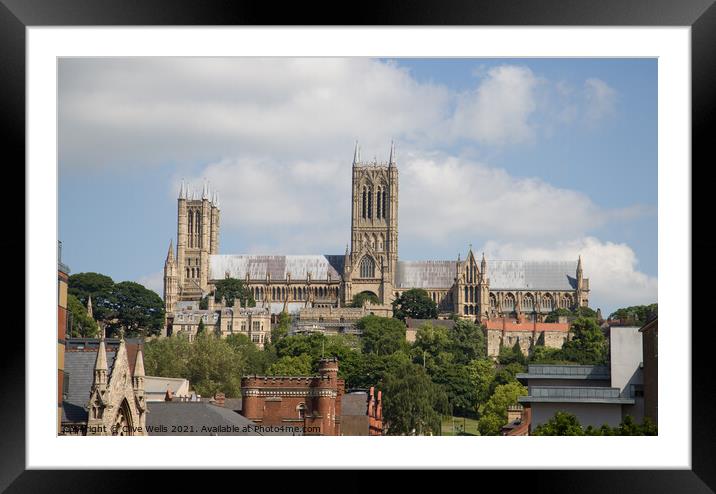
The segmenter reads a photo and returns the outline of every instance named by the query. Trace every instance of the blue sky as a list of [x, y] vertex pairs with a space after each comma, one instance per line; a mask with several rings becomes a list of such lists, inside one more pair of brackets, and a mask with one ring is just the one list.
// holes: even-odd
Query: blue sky
[[73, 272], [99, 271], [119, 280], [136, 280], [161, 293], [161, 271], [168, 244], [176, 234], [176, 194], [182, 177], [198, 188], [206, 177], [220, 194], [222, 207], [221, 253], [342, 253], [348, 240], [350, 170], [354, 140], [360, 140], [363, 159], [386, 160], [391, 140], [395, 138], [400, 172], [400, 258], [405, 259], [454, 259], [470, 245], [494, 258], [572, 259], [581, 254], [592, 283], [591, 305], [609, 311], [620, 306], [657, 301], [657, 60], [651, 59], [236, 59], [64, 59], [59, 64], [59, 233], [64, 245], [62, 256]]

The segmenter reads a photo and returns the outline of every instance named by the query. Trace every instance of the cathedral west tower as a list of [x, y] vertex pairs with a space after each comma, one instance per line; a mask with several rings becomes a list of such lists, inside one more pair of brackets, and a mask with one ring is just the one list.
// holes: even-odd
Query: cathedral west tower
[[[194, 192], [190, 192], [182, 181], [178, 199], [177, 232], [177, 249], [176, 260], [170, 258], [173, 253], [169, 254], [165, 263], [165, 301], [176, 298], [180, 300], [200, 300], [209, 289], [209, 256], [218, 252], [220, 210], [217, 193], [211, 199], [208, 184], [204, 184], [201, 198]], [[167, 307], [167, 311], [173, 308]]]
[[352, 209], [350, 250], [346, 252], [344, 267], [344, 292], [343, 297], [346, 304], [350, 303], [355, 295], [365, 291], [375, 294], [383, 305], [393, 301], [393, 288], [398, 259], [398, 171], [395, 159], [395, 150], [392, 142], [388, 162], [361, 162], [360, 149], [356, 142], [352, 170]]

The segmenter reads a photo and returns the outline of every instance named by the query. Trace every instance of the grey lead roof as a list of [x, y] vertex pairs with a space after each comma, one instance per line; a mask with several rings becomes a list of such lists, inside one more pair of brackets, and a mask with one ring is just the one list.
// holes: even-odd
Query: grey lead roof
[[[532, 261], [510, 260], [493, 260], [487, 262], [487, 276], [490, 282], [490, 290], [576, 290], [576, 261]], [[456, 268], [456, 261], [442, 261], [399, 261], [397, 266], [396, 281], [396, 288], [402, 288], [449, 289], [454, 283]]]
[[456, 272], [456, 261], [441, 261], [398, 261], [395, 282], [396, 288], [449, 288], [453, 286]]
[[577, 261], [531, 261], [509, 260], [487, 261], [487, 276], [490, 282], [490, 289], [497, 290], [515, 289], [544, 290], [576, 290], [576, 277]]
[[209, 267], [209, 279], [225, 279], [227, 272], [232, 278], [244, 279], [248, 273], [251, 279], [258, 280], [265, 279], [268, 273], [273, 280], [286, 278], [289, 273], [292, 279], [303, 280], [310, 272], [312, 280], [325, 280], [329, 273], [334, 281], [340, 278], [339, 269], [342, 270], [343, 256], [330, 255], [225, 255], [214, 254], [210, 256]]
[[[85, 408], [88, 404], [90, 396], [90, 391], [94, 377], [94, 369], [97, 353], [92, 351], [71, 351], [65, 353], [65, 362], [64, 371], [68, 376], [69, 386], [64, 392], [62, 420], [70, 422], [86, 422], [88, 413]], [[108, 368], [108, 380], [113, 366], [115, 356], [115, 352], [106, 352]]]
[[245, 436], [268, 435], [291, 435], [285, 433], [262, 430], [261, 426], [253, 422], [229, 408], [218, 406], [204, 402], [190, 402], [173, 401], [169, 402], [149, 402], [146, 422], [148, 435], [167, 436], [201, 436], [218, 435]]
[[[330, 272], [332, 280], [339, 280], [343, 271], [344, 255], [277, 255], [273, 256], [261, 255], [221, 255], [215, 254], [210, 256], [210, 279], [224, 279], [227, 273], [234, 278], [245, 279], [247, 272], [252, 280], [265, 280], [268, 272], [273, 280], [285, 279], [289, 272], [292, 279], [304, 280], [310, 272], [313, 280], [325, 280]], [[533, 261], [511, 260], [487, 260], [487, 276], [490, 282], [490, 288], [494, 290], [565, 290], [570, 291], [576, 289], [576, 275], [577, 261]], [[456, 260], [429, 260], [427, 261], [398, 261], [397, 266], [395, 284], [396, 288], [448, 289], [453, 286], [456, 272]]]

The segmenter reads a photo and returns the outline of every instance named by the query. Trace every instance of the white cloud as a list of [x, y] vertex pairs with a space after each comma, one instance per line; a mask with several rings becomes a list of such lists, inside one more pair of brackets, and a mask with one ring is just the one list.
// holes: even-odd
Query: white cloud
[[596, 77], [586, 80], [581, 94], [562, 82], [545, 80], [523, 65], [500, 65], [481, 71], [473, 90], [457, 93], [442, 85], [415, 80], [410, 71], [394, 63], [361, 58], [113, 58], [107, 59], [62, 59], [59, 64], [59, 154], [61, 167], [141, 167], [158, 164], [185, 164], [208, 163], [234, 156], [293, 160], [350, 159], [354, 140], [358, 139], [368, 148], [387, 151], [391, 137], [419, 149], [435, 149], [467, 140], [484, 145], [501, 146], [534, 141], [540, 129], [551, 133], [553, 126], [572, 122], [577, 114], [596, 120], [613, 113], [616, 91]]
[[163, 271], [159, 271], [142, 276], [135, 281], [142, 285], [147, 289], [155, 291], [160, 297], [163, 296]]
[[431, 135], [434, 126], [444, 119], [450, 95], [445, 87], [415, 81], [407, 71], [393, 64], [362, 58], [327, 59], [323, 58], [258, 58], [134, 59], [66, 59], [61, 61], [59, 73], [60, 162], [66, 166], [144, 166], [148, 164], [174, 162], [207, 162], [231, 156], [262, 156], [315, 159], [340, 156], [350, 157], [353, 141], [358, 138], [369, 147], [382, 146], [387, 153], [390, 138], [421, 139]]
[[605, 82], [596, 78], [588, 78], [584, 84], [584, 94], [586, 101], [586, 118], [591, 121], [599, 120], [614, 114], [616, 110], [617, 91]]
[[[632, 219], [648, 211], [642, 207], [608, 210], [600, 208], [586, 195], [577, 191], [556, 187], [537, 178], [516, 178], [503, 170], [464, 158], [438, 153], [408, 151], [401, 154], [399, 165], [400, 182], [399, 225], [402, 245], [458, 246], [460, 239], [492, 238], [505, 242], [516, 241], [539, 242], [582, 237], [602, 227], [606, 222]], [[247, 243], [247, 250], [254, 252], [294, 254], [301, 253], [342, 253], [349, 236], [351, 205], [351, 166], [349, 162], [260, 159], [225, 159], [207, 166], [200, 176], [188, 178], [192, 187], [199, 191], [204, 177], [219, 188], [221, 194], [222, 232], [235, 231], [245, 240], [256, 239]], [[174, 186], [177, 191], [180, 182], [177, 176]]]
[[401, 169], [401, 232], [413, 237], [434, 242], [465, 232], [505, 239], [514, 238], [529, 239], [572, 238], [601, 226], [604, 220], [604, 212], [585, 195], [576, 191], [555, 187], [537, 178], [517, 178], [509, 175], [506, 171], [458, 157], [433, 154], [433, 155], [409, 155]]
[[653, 303], [657, 301], [657, 277], [648, 275], [638, 270], [638, 260], [634, 252], [628, 245], [621, 243], [604, 242], [596, 238], [587, 236], [576, 240], [536, 244], [488, 242], [484, 248], [486, 255], [492, 258], [542, 260], [575, 260], [581, 254], [585, 276], [590, 279], [590, 307], [601, 308], [604, 316], [620, 307]]
[[504, 65], [490, 69], [485, 77], [474, 91], [459, 96], [456, 109], [451, 124], [453, 136], [473, 139], [480, 142], [495, 144], [515, 143], [531, 140], [535, 132], [527, 120], [536, 108], [536, 104], [534, 90], [538, 80], [529, 68], [510, 65]]

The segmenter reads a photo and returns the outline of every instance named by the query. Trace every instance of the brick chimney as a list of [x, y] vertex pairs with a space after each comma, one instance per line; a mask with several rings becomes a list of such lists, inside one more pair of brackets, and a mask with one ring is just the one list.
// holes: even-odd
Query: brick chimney
[[224, 407], [225, 405], [225, 394], [222, 392], [217, 392], [214, 396], [214, 405]]
[[167, 388], [165, 395], [164, 401], [172, 401], [173, 399], [173, 393], [171, 389], [172, 388]]

